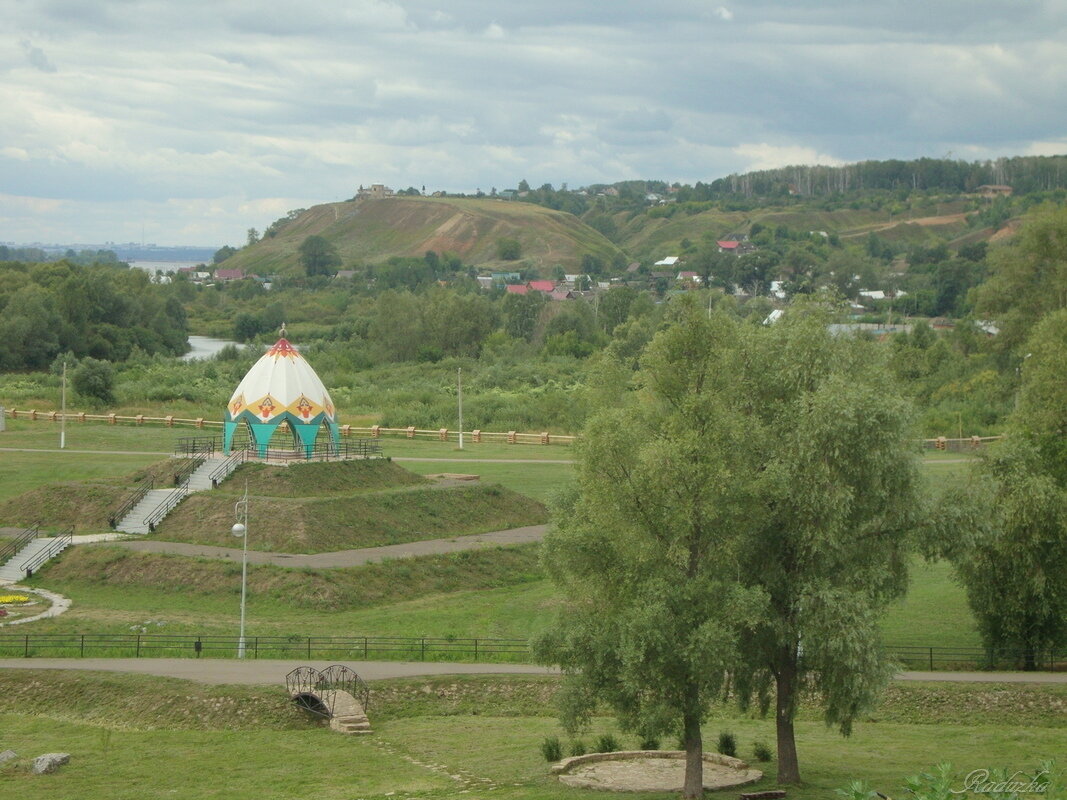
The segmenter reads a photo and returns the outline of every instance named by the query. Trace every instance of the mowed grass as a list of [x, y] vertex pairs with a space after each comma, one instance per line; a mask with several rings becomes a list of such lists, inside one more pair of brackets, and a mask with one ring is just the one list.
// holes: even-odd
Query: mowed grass
[[[440, 488], [418, 488], [320, 498], [249, 497], [249, 549], [285, 553], [321, 553], [489, 532], [548, 522], [547, 508], [537, 501], [497, 485], [481, 486], [475, 485]], [[159, 524], [153, 538], [166, 541], [233, 547], [235, 542], [229, 532], [234, 520], [234, 495], [218, 492], [204, 492], [191, 495]]]
[[[249, 569], [248, 623], [250, 635], [398, 636], [530, 638], [546, 628], [553, 619], [558, 600], [554, 586], [543, 576], [536, 544], [416, 558], [338, 570], [304, 570], [252, 565]], [[71, 549], [33, 578], [32, 582], [75, 599], [73, 609], [59, 617], [34, 623], [33, 633], [125, 633], [150, 621], [149, 632], [230, 635], [238, 626], [240, 563], [135, 552], [112, 544]], [[949, 566], [915, 561], [912, 585], [907, 598], [891, 607], [882, 625], [886, 644], [944, 647], [978, 647], [980, 642], [961, 588], [953, 582]]]
[[545, 503], [550, 503], [557, 492], [574, 481], [574, 467], [569, 464], [540, 463], [530, 462], [525, 463], [444, 461], [402, 461], [402, 466], [412, 472], [424, 475], [444, 473], [477, 474], [482, 483], [495, 483]]
[[[553, 591], [539, 569], [537, 546], [528, 545], [395, 560], [348, 569], [312, 571], [250, 565], [247, 607], [249, 636], [315, 635], [320, 636], [390, 635], [407, 636], [528, 636], [542, 629], [550, 619]], [[239, 610], [240, 563], [133, 552], [115, 545], [93, 545], [71, 549], [31, 579], [31, 584], [45, 586], [74, 599], [74, 605], [66, 614], [33, 624], [33, 633], [128, 633], [133, 628], [147, 627], [152, 633], [193, 633], [230, 635], [236, 630]]]
[[[0, 452], [0, 502], [45, 485], [61, 482], [78, 481], [109, 482], [157, 461], [160, 457], [154, 454], [136, 455], [112, 455], [105, 457], [95, 454], [84, 454], [58, 450], [56, 453], [20, 453]], [[5, 441], [4, 434], [0, 434], [0, 443]]]
[[[370, 710], [373, 735], [347, 738], [308, 721], [288, 705], [281, 687], [206, 686], [188, 681], [132, 675], [0, 669], [0, 717], [5, 745], [19, 752], [21, 761], [0, 769], [7, 793], [23, 798], [97, 800], [145, 796], [258, 798], [449, 798], [493, 796], [507, 800], [573, 800], [593, 795], [561, 785], [551, 776], [539, 750], [544, 737], [559, 736], [567, 749], [573, 740], [551, 714], [560, 681], [550, 676], [439, 676], [373, 682]], [[846, 739], [820, 721], [819, 709], [803, 699], [796, 728], [803, 786], [788, 789], [792, 800], [824, 800], [855, 779], [892, 796], [898, 796], [904, 778], [943, 762], [952, 762], [960, 782], [973, 769], [997, 767], [1034, 771], [1042, 760], [1061, 756], [1067, 747], [1067, 687], [1008, 684], [897, 684], [891, 686], [876, 709]], [[714, 705], [702, 732], [709, 751], [722, 730], [737, 737], [738, 755], [753, 762], [766, 776], [749, 790], [775, 789], [776, 762], [754, 762], [753, 743], [774, 744], [773, 719], [742, 714], [730, 703]], [[34, 754], [69, 751], [72, 763], [45, 779], [29, 777], [24, 766]], [[578, 737], [589, 747], [599, 734], [613, 734], [624, 747], [636, 747], [636, 736], [620, 731], [612, 716], [596, 716]], [[671, 793], [640, 793], [626, 797], [667, 800]], [[675, 746], [665, 737], [664, 750]]]
[[912, 563], [908, 592], [904, 598], [891, 606], [882, 623], [883, 636], [887, 642], [898, 645], [932, 646], [946, 648], [976, 648], [982, 646], [974, 617], [968, 605], [963, 587], [955, 580], [952, 565], [942, 561], [929, 563], [917, 558]]

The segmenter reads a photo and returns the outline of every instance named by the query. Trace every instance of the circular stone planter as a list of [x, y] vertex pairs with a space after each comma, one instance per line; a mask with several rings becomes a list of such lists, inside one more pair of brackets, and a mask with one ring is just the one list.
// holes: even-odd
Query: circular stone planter
[[[614, 791], [650, 792], [681, 791], [684, 783], [685, 751], [622, 751], [609, 753], [597, 753], [567, 758], [552, 766], [551, 770], [562, 782], [571, 786]], [[703, 777], [705, 789], [714, 790], [740, 786], [754, 783], [763, 777], [763, 772], [751, 768], [743, 760], [715, 753], [704, 753]]]

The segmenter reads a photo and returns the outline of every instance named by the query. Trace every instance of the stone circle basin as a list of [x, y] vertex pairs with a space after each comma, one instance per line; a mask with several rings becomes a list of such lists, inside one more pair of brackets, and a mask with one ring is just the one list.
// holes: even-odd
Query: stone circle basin
[[[561, 782], [571, 786], [614, 791], [649, 792], [681, 791], [684, 783], [685, 751], [621, 751], [608, 753], [594, 753], [564, 759], [550, 768]], [[739, 759], [715, 753], [704, 753], [703, 758], [704, 788], [710, 790], [724, 789], [753, 783], [763, 778], [763, 773]]]

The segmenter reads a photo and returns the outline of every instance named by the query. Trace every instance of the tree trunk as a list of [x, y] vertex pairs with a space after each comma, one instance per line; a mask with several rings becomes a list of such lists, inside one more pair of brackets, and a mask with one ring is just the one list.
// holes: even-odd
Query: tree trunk
[[683, 736], [686, 756], [683, 797], [688, 798], [700, 798], [703, 793], [703, 766], [702, 737], [700, 725], [699, 694], [695, 686], [691, 686], [687, 692], [686, 707], [683, 713]]
[[777, 779], [779, 784], [800, 784], [800, 777], [794, 730], [794, 716], [797, 686], [797, 656], [795, 647], [788, 647], [783, 649], [776, 678], [777, 688], [776, 719], [778, 768]]

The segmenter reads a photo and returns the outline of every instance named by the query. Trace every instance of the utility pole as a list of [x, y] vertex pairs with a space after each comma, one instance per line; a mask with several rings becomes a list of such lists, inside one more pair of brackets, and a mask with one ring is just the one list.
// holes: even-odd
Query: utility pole
[[60, 444], [60, 449], [65, 449], [65, 441], [66, 395], [66, 381], [67, 363], [65, 359], [63, 363], [61, 398], [61, 421]]
[[462, 368], [458, 368], [457, 372], [458, 402], [459, 445], [459, 449], [463, 450], [463, 422], [462, 399]]

